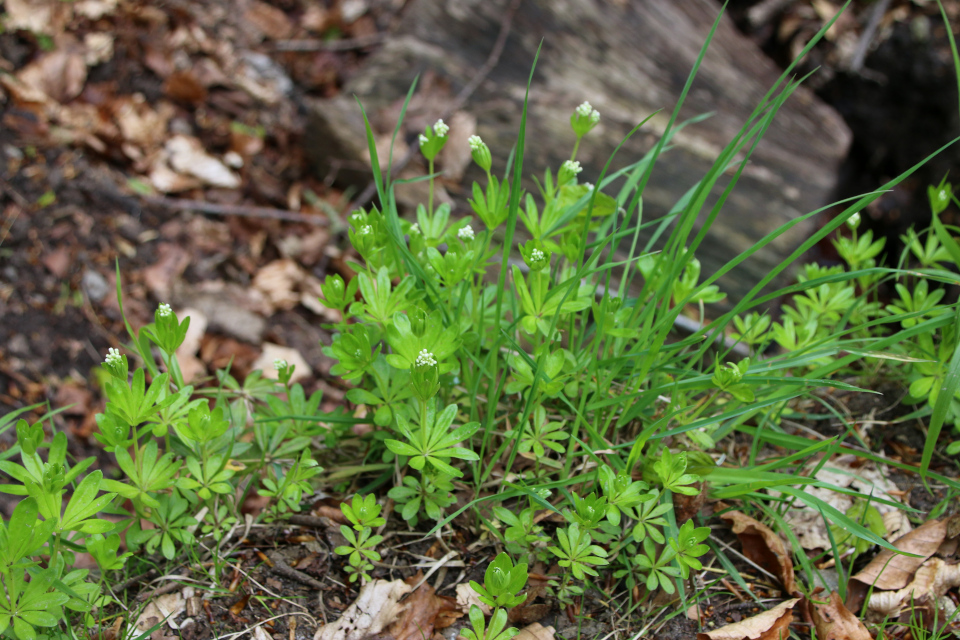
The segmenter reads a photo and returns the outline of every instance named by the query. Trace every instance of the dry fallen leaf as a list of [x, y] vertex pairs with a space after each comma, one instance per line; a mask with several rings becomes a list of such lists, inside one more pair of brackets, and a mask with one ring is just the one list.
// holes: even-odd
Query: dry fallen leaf
[[881, 550], [873, 560], [852, 578], [874, 588], [884, 590], [899, 589], [907, 585], [919, 567], [932, 555], [936, 552], [946, 536], [946, 526], [943, 521], [929, 521], [898, 539], [893, 543], [895, 547], [903, 551], [921, 556], [917, 558], [898, 554], [886, 549]]
[[816, 601], [812, 601], [812, 617], [817, 633], [818, 640], [872, 640], [871, 634], [859, 619], [847, 609], [837, 593], [831, 592], [829, 602], [821, 604]]
[[298, 350], [266, 342], [262, 346], [263, 350], [260, 357], [253, 363], [252, 368], [261, 370], [265, 378], [277, 379], [278, 374], [274, 367], [274, 361], [283, 360], [295, 367], [291, 381], [295, 382], [312, 376], [312, 369]]
[[201, 142], [195, 137], [183, 135], [174, 135], [166, 143], [165, 147], [171, 168], [180, 173], [192, 176], [211, 186], [226, 188], [235, 188], [241, 185], [240, 178], [223, 163], [206, 152]]
[[314, 635], [314, 640], [359, 640], [379, 633], [395, 621], [405, 606], [399, 603], [399, 599], [411, 591], [411, 587], [402, 580], [375, 580], [364, 585], [356, 601], [348, 607], [337, 621], [321, 626]]
[[[866, 497], [871, 495], [895, 502], [902, 502], [900, 490], [889, 478], [889, 472], [884, 466], [862, 460], [851, 454], [838, 456], [825, 463], [816, 473], [815, 478], [826, 485], [857, 490]], [[795, 499], [784, 517], [804, 549], [829, 549], [831, 545], [824, 520], [820, 512]], [[828, 486], [805, 485], [798, 488], [844, 513], [854, 505], [854, 496], [839, 492]], [[890, 512], [898, 512], [899, 518], [883, 519], [888, 527], [887, 539], [894, 539], [912, 529], [904, 513], [895, 506], [873, 501], [872, 505], [883, 516]], [[804, 475], [811, 474], [822, 460], [814, 460], [804, 469]]]
[[301, 282], [309, 275], [294, 260], [280, 259], [271, 262], [261, 268], [254, 277], [252, 284], [254, 288], [261, 291], [273, 307], [281, 309], [291, 309], [300, 302], [301, 296], [297, 291]]
[[456, 586], [457, 602], [458, 606], [462, 612], [469, 613], [470, 608], [473, 604], [479, 607], [485, 616], [491, 614], [491, 610], [490, 606], [480, 601], [479, 596], [475, 590], [467, 583], [461, 583]]
[[918, 569], [912, 582], [904, 588], [894, 591], [882, 591], [872, 593], [868, 603], [868, 609], [887, 616], [893, 616], [897, 614], [905, 603], [926, 598], [938, 599], [951, 589], [960, 586], [960, 564], [949, 564], [938, 558], [931, 558]]
[[535, 622], [521, 629], [515, 640], [554, 640], [555, 636], [555, 629], [551, 626], [544, 627], [539, 623]]
[[697, 634], [697, 640], [785, 640], [789, 635], [789, 626], [793, 620], [792, 609], [801, 598], [794, 598], [783, 602], [775, 607], [756, 616], [710, 631]]
[[729, 521], [742, 546], [744, 555], [761, 567], [777, 577], [787, 593], [793, 595], [796, 590], [794, 571], [790, 552], [785, 543], [778, 535], [765, 525], [739, 511], [731, 511], [721, 515], [722, 519]]
[[[456, 603], [454, 599], [436, 595], [432, 586], [425, 582], [405, 600], [406, 607], [398, 619], [391, 626], [387, 632], [396, 640], [420, 640], [431, 637], [435, 629], [450, 626], [457, 617], [461, 617], [463, 613], [456, 610]], [[420, 573], [409, 580], [419, 581]]]
[[186, 607], [185, 600], [179, 591], [159, 596], [146, 605], [135, 623], [136, 628], [142, 633], [165, 619], [170, 627], [175, 630], [180, 628], [175, 620], [178, 615], [184, 611]]
[[67, 102], [78, 96], [83, 89], [87, 76], [87, 69], [82, 48], [74, 42], [43, 55], [37, 60], [24, 67], [16, 76], [24, 83], [40, 91], [57, 102]]
[[198, 376], [205, 373], [206, 367], [197, 356], [208, 322], [206, 315], [197, 309], [191, 308], [177, 310], [176, 315], [181, 321], [187, 317], [191, 319], [184, 340], [176, 352], [177, 357], [184, 381], [188, 384]]
[[143, 270], [142, 275], [145, 284], [158, 300], [163, 301], [169, 300], [174, 282], [179, 278], [190, 263], [191, 257], [189, 252], [178, 244], [172, 243], [162, 243], [157, 248], [158, 259], [155, 263]]

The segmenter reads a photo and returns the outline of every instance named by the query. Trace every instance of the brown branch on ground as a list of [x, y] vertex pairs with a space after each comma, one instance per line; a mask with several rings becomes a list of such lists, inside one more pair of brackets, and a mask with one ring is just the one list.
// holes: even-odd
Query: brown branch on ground
[[170, 209], [175, 209], [195, 211], [215, 215], [227, 216], [231, 215], [256, 218], [263, 218], [305, 223], [317, 226], [327, 226], [330, 222], [324, 217], [268, 207], [240, 205], [218, 204], [197, 200], [172, 198], [163, 196], [143, 196], [143, 200], [150, 204]]
[[316, 589], [321, 590], [326, 588], [323, 583], [288, 565], [279, 553], [272, 551], [267, 555], [273, 563], [272, 571], [280, 575], [296, 581]]

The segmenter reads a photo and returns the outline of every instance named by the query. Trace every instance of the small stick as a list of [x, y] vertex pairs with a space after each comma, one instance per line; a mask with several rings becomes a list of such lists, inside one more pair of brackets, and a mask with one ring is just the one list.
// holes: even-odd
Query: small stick
[[274, 46], [275, 51], [293, 52], [336, 51], [346, 51], [363, 48], [381, 43], [385, 39], [382, 33], [347, 39], [332, 41], [324, 41], [317, 39], [290, 39], [277, 41]]
[[276, 573], [316, 589], [321, 590], [326, 588], [323, 583], [288, 565], [282, 557], [277, 552], [271, 552], [269, 556], [273, 563], [272, 570]]
[[170, 209], [177, 209], [195, 211], [215, 215], [228, 216], [232, 215], [246, 217], [272, 219], [296, 222], [302, 222], [317, 226], [328, 226], [329, 222], [326, 218], [292, 211], [267, 207], [240, 205], [216, 204], [198, 200], [171, 198], [163, 196], [143, 196], [144, 200], [150, 204]]
[[121, 593], [138, 582], [157, 574], [157, 569], [151, 569], [143, 573], [132, 577], [120, 583], [113, 588], [116, 593]]

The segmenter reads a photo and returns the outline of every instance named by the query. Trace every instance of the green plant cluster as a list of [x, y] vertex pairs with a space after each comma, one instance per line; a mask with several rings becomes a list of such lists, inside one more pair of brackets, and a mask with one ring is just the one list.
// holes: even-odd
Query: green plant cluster
[[[351, 263], [356, 277], [327, 276], [321, 301], [340, 316], [325, 347], [354, 407], [324, 414], [319, 391], [308, 396], [285, 361], [276, 361], [277, 381], [255, 371], [241, 382], [224, 369], [206, 386], [185, 384], [176, 353], [190, 326], [163, 303], [148, 326], [129, 335], [128, 355], [111, 348], [98, 377], [107, 401], [95, 436], [122, 472], [115, 478], [87, 472], [94, 460], [68, 461], [64, 433], [46, 439], [42, 419], [32, 425], [13, 414], [0, 419], [0, 431], [15, 427], [18, 445], [0, 454], [0, 468], [10, 479], [0, 490], [22, 497], [10, 520], [0, 524], [0, 633], [28, 640], [63, 626], [97, 627], [116, 596], [107, 579], [182, 555], [224, 569], [249, 496], [269, 500], [260, 518], [268, 522], [295, 514], [318, 486], [353, 498], [341, 504], [343, 543], [334, 548], [351, 583], [372, 580], [382, 558], [385, 500], [393, 502], [394, 525], [440, 529], [453, 522], [490, 535], [501, 549], [474, 590], [492, 614], [471, 606], [467, 640], [509, 640], [507, 609], [523, 604], [528, 565], [556, 566], [550, 592], [563, 604], [622, 584], [634, 607], [650, 607], [657, 591], [693, 599], [706, 587], [700, 574], [709, 549], [729, 565], [698, 516], [682, 518], [678, 503], [704, 497], [745, 502], [780, 522], [786, 509], [802, 503], [824, 515], [844, 550], [886, 546], [869, 502], [844, 514], [801, 488], [830, 486], [800, 473], [812, 458], [852, 452], [836, 438], [812, 443], [781, 428], [795, 401], [823, 387], [857, 390], [849, 380], [899, 375], [931, 425], [919, 473], [960, 490], [960, 485], [929, 470], [943, 424], [960, 428], [960, 307], [945, 299], [944, 287], [959, 284], [960, 247], [939, 216], [954, 199], [948, 183], [931, 188], [932, 230], [905, 236], [908, 252], [897, 268], [879, 266], [884, 242], [859, 231], [858, 216], [883, 190], [852, 200], [841, 214], [809, 238], [730, 309], [708, 321], [705, 306], [725, 300], [717, 280], [819, 210], [783, 226], [706, 278], [696, 253], [776, 112], [799, 85], [788, 69], [712, 166], [665, 215], [645, 220], [642, 197], [656, 162], [685, 124], [676, 121], [706, 48], [706, 43], [662, 138], [644, 157], [592, 183], [582, 182], [577, 153], [601, 115], [586, 101], [572, 113], [570, 159], [534, 178], [535, 191], [523, 189], [526, 112], [502, 178], [493, 174], [493, 153], [479, 137], [470, 138], [471, 153], [484, 178], [471, 186], [473, 216], [455, 219], [449, 203], [434, 204], [434, 163], [451, 133], [441, 119], [419, 136], [431, 195], [410, 220], [400, 217], [389, 171], [381, 172], [373, 134], [366, 126], [380, 205], [350, 213], [347, 236], [360, 261]], [[769, 293], [766, 286], [830, 233], [846, 266], [803, 266], [794, 285]], [[734, 459], [714, 452], [715, 444], [733, 434], [753, 440], [748, 459]], [[78, 552], [92, 555], [100, 572], [73, 569]], [[758, 451], [769, 444], [788, 454], [759, 464]], [[767, 313], [771, 301], [787, 299], [777, 320]], [[880, 288], [890, 283], [900, 298], [883, 302]], [[696, 330], [677, 331], [681, 315], [694, 318]], [[722, 198], [708, 206], [711, 194], [722, 188]]]

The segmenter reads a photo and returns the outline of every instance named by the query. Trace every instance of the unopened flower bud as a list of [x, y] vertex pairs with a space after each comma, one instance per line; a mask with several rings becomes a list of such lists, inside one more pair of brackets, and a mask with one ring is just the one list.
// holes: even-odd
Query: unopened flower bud
[[479, 136], [475, 135], [470, 137], [468, 141], [471, 148], [471, 153], [472, 157], [479, 167], [488, 173], [492, 166], [492, 156], [489, 148], [482, 140]]

